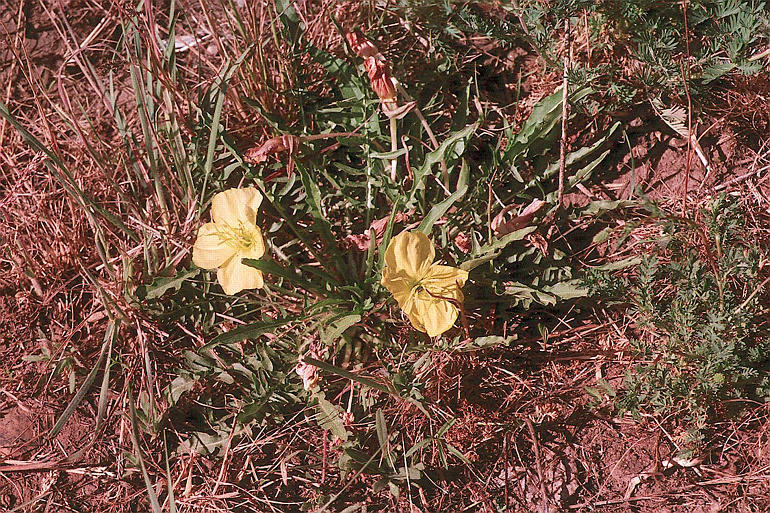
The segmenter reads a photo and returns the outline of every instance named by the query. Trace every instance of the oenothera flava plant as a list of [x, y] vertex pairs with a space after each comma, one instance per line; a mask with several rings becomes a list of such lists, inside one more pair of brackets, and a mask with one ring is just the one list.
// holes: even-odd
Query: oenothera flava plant
[[468, 277], [468, 272], [454, 267], [433, 263], [435, 251], [432, 243], [425, 233], [404, 231], [392, 239], [386, 251], [381, 283], [392, 293], [399, 306], [407, 315], [414, 327], [432, 337], [438, 336], [453, 326], [459, 314], [458, 307], [463, 302], [463, 294], [461, 289]]
[[255, 187], [226, 190], [215, 195], [212, 201], [211, 213], [212, 221], [201, 226], [193, 250], [193, 262], [198, 266], [205, 269], [217, 269], [217, 278], [225, 293], [231, 295], [246, 289], [262, 288], [264, 284], [262, 272], [241, 262], [242, 258], [258, 259], [265, 254], [265, 245], [262, 233], [256, 223], [257, 211], [262, 201], [262, 196]]
[[[439, 336], [453, 326], [459, 314], [458, 308], [462, 303], [464, 297], [461, 289], [468, 278], [468, 272], [454, 267], [434, 263], [435, 251], [432, 243], [425, 233], [404, 231], [392, 239], [386, 251], [381, 283], [393, 294], [399, 306], [407, 315], [414, 327], [432, 337]], [[255, 187], [231, 189], [216, 194], [212, 201], [211, 215], [212, 221], [201, 226], [193, 250], [193, 262], [203, 269], [217, 269], [217, 278], [225, 293], [231, 295], [246, 289], [262, 288], [264, 284], [262, 272], [243, 263], [242, 259], [259, 259], [265, 254], [265, 245], [262, 233], [256, 222], [257, 212], [263, 198]]]

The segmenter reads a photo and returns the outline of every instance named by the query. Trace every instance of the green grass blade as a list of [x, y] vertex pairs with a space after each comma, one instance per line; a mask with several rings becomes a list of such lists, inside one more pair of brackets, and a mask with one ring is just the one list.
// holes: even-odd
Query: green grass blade
[[136, 458], [139, 464], [140, 470], [143, 477], [151, 506], [154, 513], [162, 513], [162, 509], [159, 503], [158, 498], [151, 481], [145, 465], [140, 444], [139, 437], [138, 421], [137, 419], [135, 403], [130, 383], [128, 384], [128, 398], [130, 413], [131, 430], [130, 431], [132, 442], [134, 446]]
[[[55, 437], [61, 430], [84, 398], [86, 394], [95, 380], [102, 362], [118, 331], [119, 321], [112, 321], [108, 324], [98, 360], [83, 382], [73, 398], [60, 416], [48, 435], [49, 439]], [[100, 406], [102, 403], [100, 396]]]

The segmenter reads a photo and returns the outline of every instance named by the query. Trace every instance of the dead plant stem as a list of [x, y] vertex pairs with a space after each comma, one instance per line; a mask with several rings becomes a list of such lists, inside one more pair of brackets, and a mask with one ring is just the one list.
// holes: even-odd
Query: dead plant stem
[[538, 476], [540, 490], [543, 501], [543, 512], [548, 513], [550, 509], [549, 505], [550, 503], [545, 485], [539, 444], [532, 421], [529, 417], [525, 417], [525, 421], [532, 441], [535, 460], [536, 469]]
[[[13, 44], [13, 48], [16, 48], [21, 43], [21, 39], [24, 32], [22, 29], [22, 22], [24, 17], [24, 9], [26, 0], [22, 0], [19, 5], [16, 24], [16, 31]], [[9, 71], [7, 88], [5, 94], [4, 103], [8, 105], [14, 82], [14, 77], [15, 69], [19, 60], [14, 58]], [[0, 147], [3, 147], [7, 122], [4, 117], [0, 123]]]

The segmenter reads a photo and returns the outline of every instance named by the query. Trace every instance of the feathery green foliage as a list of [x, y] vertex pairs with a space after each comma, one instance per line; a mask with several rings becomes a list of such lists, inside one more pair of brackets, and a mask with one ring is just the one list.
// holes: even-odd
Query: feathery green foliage
[[724, 194], [710, 202], [700, 213], [702, 225], [656, 209], [650, 211], [659, 218], [662, 235], [658, 240], [657, 251], [642, 258], [635, 277], [630, 280], [614, 279], [603, 273], [593, 274], [589, 281], [592, 292], [606, 299], [630, 303], [638, 334], [631, 342], [631, 354], [639, 362], [627, 375], [617, 405], [621, 412], [660, 414], [678, 427], [688, 450], [706, 442], [714, 420], [741, 410], [745, 401], [770, 400], [770, 344], [767, 317], [760, 300], [767, 284], [759, 275], [760, 263], [768, 256], [746, 238], [746, 225], [740, 205]]

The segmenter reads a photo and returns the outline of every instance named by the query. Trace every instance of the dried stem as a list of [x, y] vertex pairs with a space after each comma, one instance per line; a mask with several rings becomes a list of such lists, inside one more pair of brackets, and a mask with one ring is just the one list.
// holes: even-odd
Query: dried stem
[[550, 508], [549, 505], [550, 503], [545, 485], [542, 466], [539, 444], [532, 421], [528, 416], [525, 421], [530, 436], [532, 441], [536, 467], [539, 482], [540, 490], [543, 501], [543, 507], [541, 511], [548, 512]]

